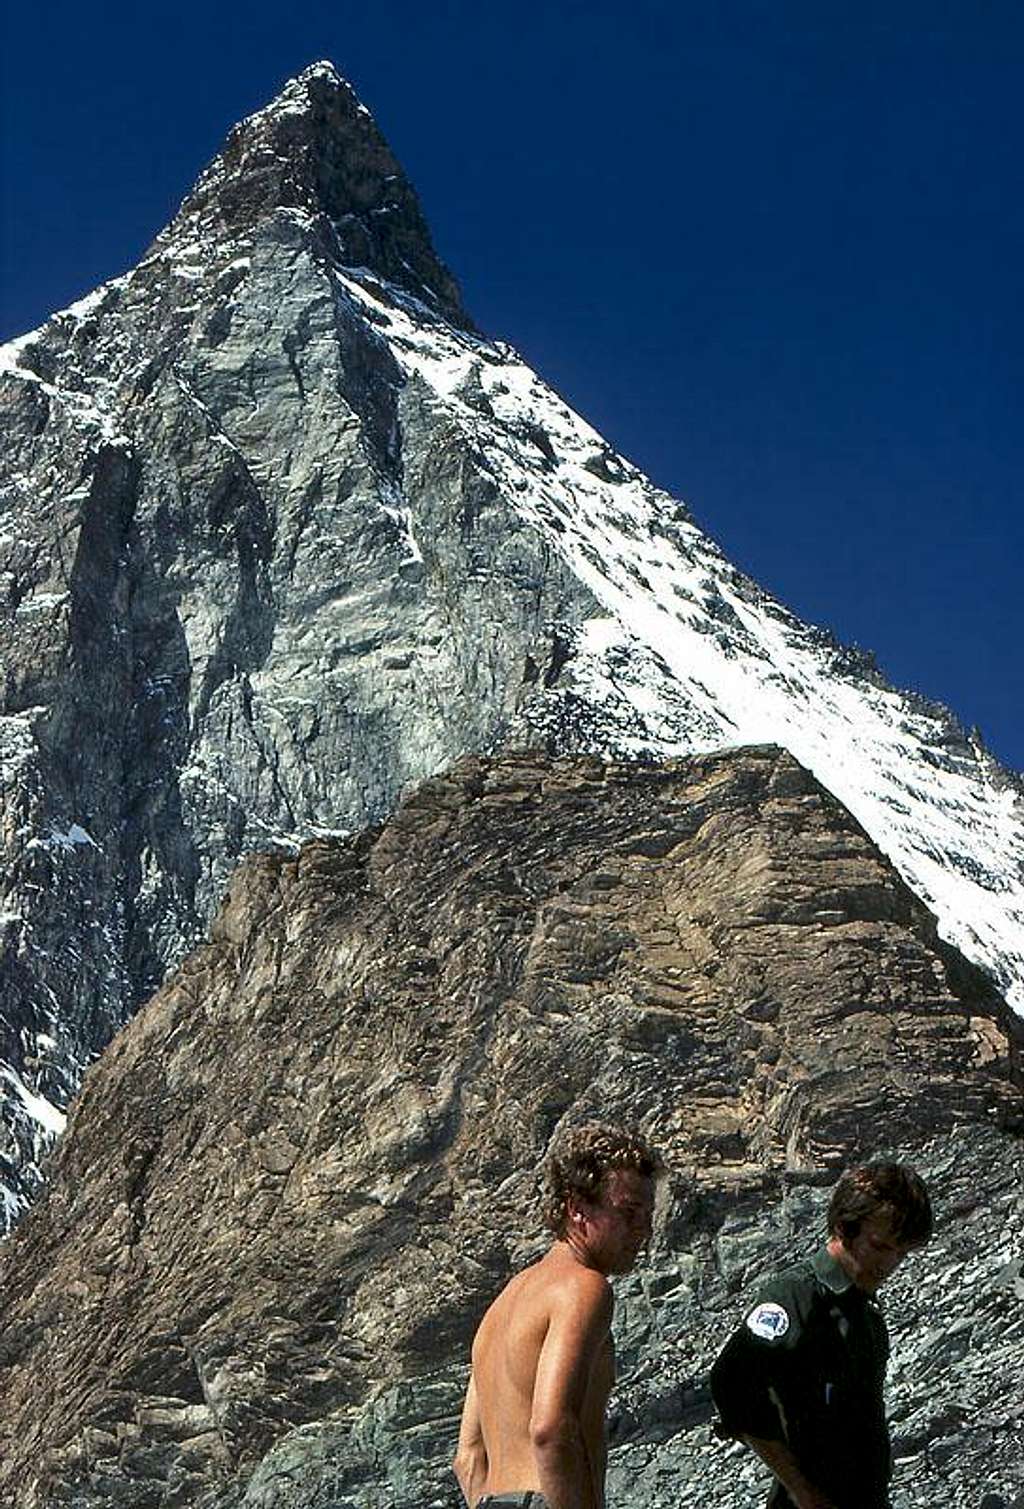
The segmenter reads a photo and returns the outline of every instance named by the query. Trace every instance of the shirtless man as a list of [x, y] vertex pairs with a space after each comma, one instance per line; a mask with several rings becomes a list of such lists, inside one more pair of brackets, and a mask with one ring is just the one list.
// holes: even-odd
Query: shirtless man
[[610, 1330], [613, 1302], [608, 1276], [628, 1273], [650, 1235], [658, 1157], [637, 1137], [593, 1122], [570, 1131], [551, 1155], [546, 1169], [546, 1220], [556, 1239], [544, 1257], [511, 1279], [485, 1314], [473, 1343], [471, 1376], [465, 1400], [454, 1469], [469, 1509], [509, 1506], [530, 1509], [603, 1509], [606, 1456], [605, 1411], [615, 1372]]

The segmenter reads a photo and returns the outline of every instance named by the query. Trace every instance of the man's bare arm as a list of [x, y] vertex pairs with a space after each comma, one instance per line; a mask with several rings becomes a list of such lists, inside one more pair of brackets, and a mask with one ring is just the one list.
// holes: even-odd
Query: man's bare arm
[[835, 1509], [834, 1501], [819, 1491], [804, 1475], [795, 1456], [787, 1444], [780, 1440], [771, 1440], [747, 1435], [742, 1438], [757, 1454], [782, 1483], [797, 1509]]
[[600, 1509], [604, 1499], [601, 1485], [596, 1485], [582, 1418], [589, 1384], [607, 1338], [612, 1314], [611, 1290], [605, 1278], [591, 1270], [581, 1270], [553, 1296], [551, 1316], [537, 1366], [530, 1422], [530, 1437], [537, 1466], [540, 1487], [550, 1509]]
[[589, 1385], [587, 1415], [584, 1421], [585, 1440], [590, 1461], [595, 1500], [599, 1505], [604, 1506], [608, 1450], [607, 1429], [607, 1403], [614, 1383], [615, 1371], [614, 1347], [609, 1333], [602, 1346]]
[[467, 1504], [471, 1509], [481, 1495], [487, 1478], [488, 1464], [487, 1452], [483, 1437], [474, 1379], [471, 1373], [464, 1402], [457, 1449], [453, 1462], [453, 1469]]

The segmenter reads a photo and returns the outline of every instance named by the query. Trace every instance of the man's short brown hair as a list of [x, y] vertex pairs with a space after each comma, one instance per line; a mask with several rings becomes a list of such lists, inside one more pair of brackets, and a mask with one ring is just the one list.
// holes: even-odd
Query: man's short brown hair
[[543, 1212], [546, 1225], [558, 1236], [564, 1235], [569, 1213], [569, 1200], [575, 1197], [596, 1205], [602, 1196], [604, 1179], [614, 1169], [632, 1169], [644, 1177], [653, 1179], [664, 1169], [661, 1159], [639, 1135], [632, 1131], [597, 1122], [589, 1122], [573, 1128], [561, 1136], [549, 1154], [544, 1171], [544, 1197]]
[[892, 1236], [902, 1244], [914, 1247], [923, 1245], [931, 1237], [933, 1226], [931, 1203], [924, 1181], [906, 1164], [879, 1161], [853, 1168], [843, 1173], [833, 1190], [828, 1210], [828, 1230], [830, 1235], [849, 1240], [856, 1237], [864, 1221], [875, 1215], [884, 1213], [890, 1215]]

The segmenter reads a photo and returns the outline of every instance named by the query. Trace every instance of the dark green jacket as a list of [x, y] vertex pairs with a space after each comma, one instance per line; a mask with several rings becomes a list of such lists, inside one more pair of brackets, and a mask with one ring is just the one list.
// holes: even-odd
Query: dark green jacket
[[[729, 1340], [712, 1369], [711, 1388], [719, 1412], [721, 1434], [785, 1441], [807, 1477], [841, 1509], [886, 1509], [892, 1454], [883, 1406], [883, 1386], [889, 1347], [885, 1323], [876, 1301], [855, 1286], [826, 1249], [812, 1259], [791, 1267], [764, 1286], [745, 1320]], [[769, 1502], [776, 1509], [792, 1502], [778, 1483]]]

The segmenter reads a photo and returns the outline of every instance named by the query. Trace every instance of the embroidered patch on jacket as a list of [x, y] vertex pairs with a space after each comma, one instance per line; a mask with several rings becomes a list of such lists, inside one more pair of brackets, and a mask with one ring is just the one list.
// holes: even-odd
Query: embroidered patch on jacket
[[766, 1302], [757, 1306], [747, 1318], [746, 1324], [753, 1334], [763, 1339], [770, 1340], [780, 1339], [789, 1329], [790, 1321], [787, 1311], [779, 1304], [772, 1302]]

